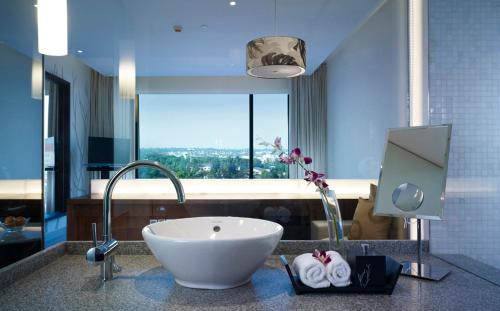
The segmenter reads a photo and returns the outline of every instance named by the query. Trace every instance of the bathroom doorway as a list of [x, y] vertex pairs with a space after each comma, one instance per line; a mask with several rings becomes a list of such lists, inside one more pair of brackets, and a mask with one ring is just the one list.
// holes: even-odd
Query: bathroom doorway
[[45, 247], [55, 244], [66, 239], [66, 202], [70, 194], [70, 83], [50, 73], [45, 73], [44, 118], [44, 190], [45, 196], [44, 209], [45, 231]]

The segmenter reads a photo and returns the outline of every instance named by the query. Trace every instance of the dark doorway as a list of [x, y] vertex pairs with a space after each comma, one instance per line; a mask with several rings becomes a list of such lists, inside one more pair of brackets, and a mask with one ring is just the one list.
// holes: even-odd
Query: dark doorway
[[70, 195], [70, 83], [50, 73], [45, 73], [45, 97], [44, 102], [45, 106], [44, 121], [44, 168], [45, 172], [44, 181], [45, 207], [44, 211], [45, 221], [45, 247], [49, 246], [66, 239], [66, 202]]

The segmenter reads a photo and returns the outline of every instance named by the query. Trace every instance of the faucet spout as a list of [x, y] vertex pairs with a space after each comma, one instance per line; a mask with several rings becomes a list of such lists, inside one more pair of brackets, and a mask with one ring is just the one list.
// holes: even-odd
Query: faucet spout
[[185, 195], [183, 187], [180, 181], [173, 171], [162, 165], [158, 161], [138, 160], [128, 164], [118, 171], [109, 181], [105, 189], [103, 201], [103, 234], [104, 242], [110, 241], [111, 237], [111, 199], [114, 188], [119, 179], [127, 173], [138, 168], [147, 167], [156, 169], [160, 171], [172, 181], [176, 191], [178, 202], [182, 204], [185, 202]]
[[95, 225], [93, 226], [94, 246], [87, 253], [87, 261], [94, 264], [99, 262], [101, 265], [101, 276], [104, 282], [113, 278], [113, 270], [119, 269], [117, 265], [114, 262], [114, 254], [118, 246], [118, 242], [112, 238], [111, 231], [111, 204], [112, 194], [115, 186], [122, 176], [131, 171], [141, 167], [147, 167], [156, 169], [160, 171], [172, 181], [177, 194], [178, 203], [185, 203], [185, 195], [183, 187], [180, 181], [177, 177], [174, 172], [159, 163], [159, 162], [143, 160], [138, 160], [128, 164], [118, 171], [109, 181], [106, 186], [103, 199], [103, 243], [97, 246], [97, 242], [95, 236]]

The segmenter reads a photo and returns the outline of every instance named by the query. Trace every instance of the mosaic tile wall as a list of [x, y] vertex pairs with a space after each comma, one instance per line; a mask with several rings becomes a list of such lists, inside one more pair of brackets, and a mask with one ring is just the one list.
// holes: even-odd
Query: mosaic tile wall
[[453, 127], [444, 218], [441, 222], [436, 221], [431, 223], [431, 252], [440, 253], [456, 253], [463, 254], [500, 268], [500, 1], [496, 0], [471, 1], [467, 0], [429, 0], [429, 59], [430, 81], [430, 116], [432, 124], [452, 123]]

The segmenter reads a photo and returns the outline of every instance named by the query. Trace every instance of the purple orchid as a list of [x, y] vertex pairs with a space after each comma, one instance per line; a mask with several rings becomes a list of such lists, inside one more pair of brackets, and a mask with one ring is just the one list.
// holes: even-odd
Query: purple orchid
[[309, 182], [310, 183], [314, 183], [320, 190], [324, 190], [327, 191], [328, 189], [328, 185], [325, 181], [325, 174], [318, 173], [314, 171], [305, 170], [305, 176], [304, 180]]
[[294, 163], [294, 160], [289, 157], [289, 156], [284, 153], [281, 153], [279, 156], [279, 160], [281, 163], [289, 165]]
[[294, 148], [291, 152], [289, 157], [295, 162], [293, 163], [300, 161], [302, 157], [300, 148]]
[[327, 252], [323, 250], [319, 250], [315, 249], [313, 254], [312, 255], [315, 259], [319, 260], [325, 266], [332, 261], [331, 256], [325, 253]]
[[273, 153], [279, 153], [278, 159], [280, 163], [287, 164], [285, 165], [298, 164], [303, 169], [305, 173], [305, 177], [304, 179], [310, 183], [314, 183], [322, 193], [326, 193], [329, 189], [328, 190], [328, 185], [325, 181], [325, 175], [307, 169], [304, 165], [308, 165], [312, 163], [313, 159], [309, 156], [303, 156], [301, 149], [297, 147], [291, 150], [290, 154], [286, 154], [282, 149], [283, 148], [282, 144], [281, 137], [276, 137], [273, 143], [269, 143], [264, 141], [260, 143], [261, 145], [268, 146], [272, 147], [274, 149]]
[[308, 181], [310, 183], [316, 183], [319, 179], [321, 181], [325, 175], [311, 170], [306, 170], [305, 172], [305, 176], [304, 180]]
[[323, 180], [325, 179], [320, 179], [322, 180], [317, 180], [315, 183], [315, 184], [320, 190], [324, 190], [328, 191], [328, 189], [329, 185]]
[[[305, 176], [304, 180], [309, 183], [307, 184], [314, 183], [321, 196], [324, 203], [328, 205], [328, 209], [332, 210], [332, 208], [328, 202], [329, 191], [329, 186], [326, 182], [325, 174], [315, 172], [305, 167], [313, 162], [312, 158], [308, 156], [304, 156], [300, 148], [293, 148], [289, 155], [282, 151], [281, 137], [276, 137], [273, 144], [262, 141], [261, 145], [270, 146], [274, 147], [273, 153], [279, 153], [279, 162], [287, 165], [298, 164], [304, 171]], [[323, 262], [329, 263], [331, 259], [323, 253], [316, 250], [313, 256]], [[335, 224], [335, 236], [337, 241], [337, 245], [339, 245], [340, 241], [337, 230], [338, 228], [334, 213], [331, 213], [334, 218]]]

